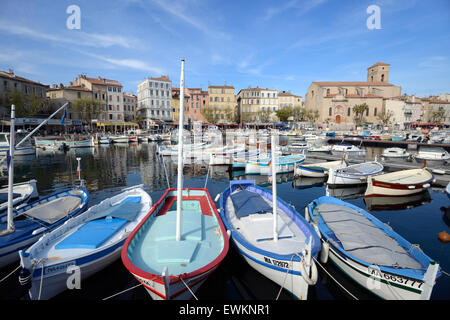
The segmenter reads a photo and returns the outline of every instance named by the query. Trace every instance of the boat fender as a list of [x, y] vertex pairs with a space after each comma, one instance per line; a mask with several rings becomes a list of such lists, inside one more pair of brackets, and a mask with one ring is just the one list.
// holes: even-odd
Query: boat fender
[[30, 271], [26, 268], [22, 268], [19, 274], [19, 282], [21, 287], [21, 291], [26, 292], [30, 289], [31, 289], [31, 281], [32, 275]]
[[218, 194], [217, 194], [214, 200], [214, 202], [217, 202], [218, 201], [220, 197], [220, 193]]
[[317, 267], [314, 261], [312, 259], [311, 262], [311, 270], [310, 277], [308, 277], [306, 269], [306, 263], [304, 259], [303, 258], [300, 262], [300, 271], [302, 275], [303, 278], [308, 285], [315, 285], [317, 282], [318, 276], [318, 272]]
[[322, 249], [320, 253], [320, 259], [321, 263], [326, 264], [328, 260], [329, 254], [329, 250], [330, 246], [328, 242], [323, 242], [322, 247]]
[[231, 238], [231, 230], [228, 229], [227, 232], [228, 240], [232, 239]]
[[309, 213], [308, 207], [305, 207], [305, 218], [307, 222], [310, 222], [311, 219]]
[[445, 231], [443, 231], [438, 234], [438, 239], [443, 242], [445, 243], [450, 242], [450, 234], [449, 234]]

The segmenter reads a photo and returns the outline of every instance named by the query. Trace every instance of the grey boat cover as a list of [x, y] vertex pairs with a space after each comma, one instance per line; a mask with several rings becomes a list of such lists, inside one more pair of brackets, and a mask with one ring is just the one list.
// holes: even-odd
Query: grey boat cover
[[57, 198], [48, 202], [43, 203], [26, 211], [25, 210], [25, 214], [30, 217], [39, 219], [48, 223], [51, 224], [72, 213], [81, 203], [81, 198], [74, 196], [63, 196], [65, 197]]
[[384, 232], [358, 211], [343, 205], [325, 203], [318, 206], [317, 210], [342, 244], [343, 248], [350, 254], [359, 259], [373, 265], [417, 269], [423, 269], [420, 263], [410, 256], [406, 250], [398, 244], [396, 240], [388, 236]]
[[231, 194], [231, 198], [235, 209], [235, 214], [237, 218], [241, 218], [247, 216], [251, 214], [259, 213], [272, 212], [272, 207], [266, 202], [262, 196], [256, 193], [247, 190], [244, 190]]

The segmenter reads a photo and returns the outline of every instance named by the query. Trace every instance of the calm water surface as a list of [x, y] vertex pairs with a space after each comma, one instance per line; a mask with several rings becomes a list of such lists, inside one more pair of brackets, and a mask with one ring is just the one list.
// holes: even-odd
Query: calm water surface
[[[153, 143], [102, 146], [86, 149], [72, 149], [66, 153], [38, 150], [36, 156], [17, 157], [15, 161], [15, 182], [37, 179], [37, 187], [41, 197], [71, 186], [76, 179], [77, 156], [81, 158], [81, 175], [91, 195], [90, 205], [94, 205], [107, 198], [121, 192], [123, 188], [144, 183], [144, 188], [151, 196], [155, 204], [167, 189], [167, 179], [172, 187], [176, 187], [176, 170], [173, 163], [163, 161], [155, 153], [157, 145]], [[443, 230], [450, 232], [450, 201], [442, 189], [430, 190], [423, 195], [394, 203], [392, 199], [382, 199], [377, 203], [365, 203], [363, 196], [365, 189], [353, 189], [335, 190], [330, 193], [362, 208], [367, 209], [379, 219], [393, 227], [393, 229], [413, 244], [418, 244], [425, 253], [439, 262], [444, 271], [450, 272], [450, 244], [441, 244], [436, 235]], [[198, 292], [197, 296], [199, 300], [252, 300], [256, 299], [273, 300], [277, 297], [280, 287], [255, 271], [236, 253], [232, 245], [222, 266], [205, 282]], [[100, 300], [139, 284], [125, 268], [120, 259], [101, 272], [82, 282], [80, 290], [69, 290], [53, 298], [57, 300]], [[359, 299], [376, 299], [373, 295], [361, 288], [328, 263], [325, 267], [334, 280], [319, 267], [319, 282], [309, 289], [309, 300], [338, 300], [354, 299], [336, 284], [335, 279]], [[321, 179], [293, 179], [293, 175], [278, 175], [278, 195], [286, 201], [294, 205], [298, 212], [303, 215], [305, 206], [311, 201], [326, 194], [327, 190]], [[184, 169], [184, 187], [204, 187], [205, 183], [213, 199], [228, 186], [230, 175], [226, 167], [215, 167], [207, 174], [207, 168], [189, 166]], [[0, 284], [0, 299], [21, 299], [16, 273]], [[450, 277], [444, 275], [436, 284], [431, 298], [441, 300], [450, 298]], [[140, 286], [112, 298], [118, 300], [145, 300], [150, 299], [144, 288]], [[267, 181], [267, 177], [251, 176], [257, 184], [271, 188]], [[0, 270], [0, 279], [18, 266], [18, 262]], [[367, 158], [373, 159], [376, 154], [380, 155], [382, 150], [375, 148], [367, 148]], [[285, 300], [294, 298], [287, 292], [283, 290], [278, 298]], [[242, 172], [232, 172], [232, 179], [246, 179]], [[2, 185], [7, 184], [7, 176], [3, 173], [0, 179]]]

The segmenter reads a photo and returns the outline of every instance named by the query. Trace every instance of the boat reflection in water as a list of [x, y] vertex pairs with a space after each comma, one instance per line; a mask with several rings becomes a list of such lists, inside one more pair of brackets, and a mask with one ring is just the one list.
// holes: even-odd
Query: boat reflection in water
[[341, 188], [329, 188], [329, 186], [326, 187], [326, 195], [329, 196], [337, 198], [341, 200], [357, 199], [363, 196], [366, 190], [366, 185], [359, 185], [359, 186], [348, 188], [349, 187]]
[[396, 197], [388, 196], [384, 196], [364, 197], [364, 201], [366, 205], [367, 210], [372, 211], [402, 210], [420, 206], [427, 203], [431, 202], [431, 197], [428, 190], [424, 190], [426, 191], [420, 193], [408, 196], [402, 196]]
[[294, 179], [292, 183], [293, 188], [298, 189], [304, 189], [316, 187], [322, 187], [324, 184], [327, 178], [325, 177], [302, 177], [300, 178]]
[[443, 215], [442, 218], [446, 225], [450, 227], [450, 206], [448, 207], [441, 207], [440, 210], [443, 211]]

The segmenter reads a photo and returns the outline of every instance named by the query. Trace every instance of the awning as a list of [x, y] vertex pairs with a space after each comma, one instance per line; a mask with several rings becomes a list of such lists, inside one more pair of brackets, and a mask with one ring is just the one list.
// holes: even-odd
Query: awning
[[115, 126], [131, 126], [138, 127], [138, 124], [131, 122], [97, 122], [97, 127]]

